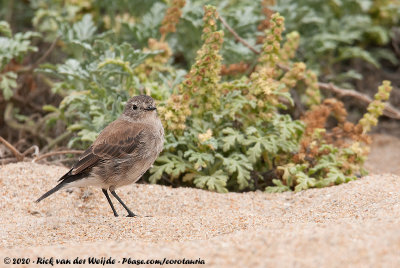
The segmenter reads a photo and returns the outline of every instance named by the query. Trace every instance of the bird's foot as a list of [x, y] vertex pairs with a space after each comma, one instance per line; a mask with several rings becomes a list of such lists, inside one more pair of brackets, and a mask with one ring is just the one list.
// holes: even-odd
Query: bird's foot
[[131, 212], [128, 212], [128, 215], [125, 217], [136, 217], [139, 216]]

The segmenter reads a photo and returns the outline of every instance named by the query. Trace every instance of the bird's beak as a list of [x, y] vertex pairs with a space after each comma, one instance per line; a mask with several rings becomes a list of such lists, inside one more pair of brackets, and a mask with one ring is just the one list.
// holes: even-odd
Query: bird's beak
[[145, 110], [150, 111], [152, 111], [158, 109], [154, 106], [150, 106], [146, 108], [145, 109]]

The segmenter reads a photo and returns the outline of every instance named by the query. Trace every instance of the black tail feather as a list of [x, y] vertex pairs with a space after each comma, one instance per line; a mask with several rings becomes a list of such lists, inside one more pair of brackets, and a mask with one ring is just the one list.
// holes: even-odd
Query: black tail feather
[[46, 198], [52, 194], [56, 192], [65, 186], [65, 183], [64, 182], [60, 182], [59, 184], [47, 192], [38, 199], [36, 200], [36, 204], [37, 203]]
[[38, 199], [36, 201], [37, 203], [46, 198], [52, 194], [56, 192], [61, 189], [69, 183], [88, 176], [89, 173], [87, 172], [82, 173], [74, 175], [70, 174], [72, 173], [72, 169], [64, 175], [59, 179], [60, 183], [50, 190], [43, 195]]

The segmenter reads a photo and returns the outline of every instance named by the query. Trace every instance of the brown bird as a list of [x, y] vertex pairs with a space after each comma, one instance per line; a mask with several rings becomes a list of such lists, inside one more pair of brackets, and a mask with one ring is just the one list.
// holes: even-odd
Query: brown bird
[[102, 188], [102, 190], [110, 205], [116, 218], [118, 215], [108, 194], [107, 189], [118, 200], [128, 213], [128, 217], [136, 216], [124, 203], [116, 193], [114, 189], [136, 182], [149, 169], [163, 148], [164, 138], [164, 130], [160, 120], [157, 115], [155, 103], [151, 97], [144, 95], [134, 97], [127, 102], [123, 114], [117, 119], [108, 125], [99, 135], [92, 145], [80, 156], [78, 160], [68, 172], [59, 179], [60, 183], [52, 189], [39, 198], [36, 202], [40, 201], [61, 189], [73, 187], [98, 186]]

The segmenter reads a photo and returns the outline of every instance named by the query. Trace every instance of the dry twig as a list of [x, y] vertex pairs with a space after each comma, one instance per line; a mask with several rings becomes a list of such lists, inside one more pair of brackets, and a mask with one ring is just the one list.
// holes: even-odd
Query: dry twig
[[398, 43], [400, 43], [400, 28], [393, 28], [392, 33], [393, 34], [392, 43], [391, 41], [395, 54], [398, 55], [396, 56], [400, 58], [400, 49]]
[[37, 157], [32, 160], [34, 163], [48, 157], [56, 155], [73, 154], [81, 154], [85, 151], [79, 150], [66, 150], [64, 151], [60, 151], [50, 152]]
[[53, 148], [54, 146], [68, 138], [73, 134], [69, 131], [67, 131], [63, 133], [63, 134], [52, 140], [44, 147], [42, 148], [42, 152], [46, 152]]
[[[340, 96], [350, 96], [358, 99], [364, 102], [370, 104], [373, 100], [369, 96], [365, 95], [354, 90], [349, 90], [340, 88], [330, 83], [323, 83], [319, 82], [318, 84], [320, 89], [329, 90], [336, 94]], [[253, 47], [243, 39], [228, 25], [224, 19], [220, 16], [219, 18], [225, 27], [232, 33], [236, 40], [240, 42], [247, 47], [256, 54], [261, 54], [258, 50]], [[400, 119], [400, 111], [395, 108], [390, 104], [386, 103], [385, 108], [383, 114], [388, 117], [395, 119]], [[288, 72], [289, 67], [283, 65], [278, 63], [278, 67]]]
[[[343, 89], [338, 87], [331, 83], [326, 83], [318, 82], [319, 89], [328, 90], [334, 93], [340, 97], [348, 96], [351, 97], [358, 99], [368, 104], [372, 102], [373, 100], [372, 98], [366, 95], [351, 89]], [[384, 115], [390, 118], [400, 120], [400, 111], [388, 103], [385, 103], [385, 108], [383, 112]], [[278, 67], [282, 69], [283, 70], [288, 71], [289, 69], [290, 68], [282, 64], [278, 64]]]
[[12, 152], [15, 157], [17, 161], [22, 161], [24, 159], [24, 155], [19, 152], [14, 146], [7, 142], [4, 138], [0, 136], [0, 141]]
[[42, 63], [51, 53], [55, 48], [57, 43], [60, 38], [60, 36], [58, 36], [52, 43], [50, 46], [42, 56], [34, 63], [26, 67], [19, 70], [18, 71], [19, 73], [26, 72], [30, 72], [34, 70], [34, 69], [38, 67], [38, 65]]
[[[366, 95], [360, 93], [354, 90], [343, 89], [336, 86], [330, 83], [323, 83], [319, 82], [318, 84], [320, 89], [328, 90], [336, 94], [340, 97], [349, 96], [360, 100], [368, 104], [372, 102], [374, 100], [373, 99]], [[386, 103], [385, 106], [383, 113], [386, 116], [395, 119], [400, 119], [400, 111], [398, 110], [388, 103]]]
[[34, 145], [32, 146], [23, 152], [24, 157], [25, 156], [31, 153], [36, 156], [39, 155], [39, 147], [36, 145]]
[[219, 18], [219, 19], [222, 23], [227, 29], [228, 31], [232, 33], [232, 34], [235, 38], [238, 41], [248, 48], [253, 52], [256, 54], [261, 54], [259, 53], [261, 52], [256, 49], [246, 41], [239, 36], [231, 27], [220, 15]]
[[5, 112], [4, 115], [4, 120], [8, 126], [14, 129], [27, 132], [31, 134], [33, 137], [38, 138], [47, 142], [47, 143], [51, 140], [43, 134], [41, 132], [39, 129], [37, 129], [38, 124], [34, 122], [30, 121], [29, 121], [24, 124], [18, 123], [20, 122], [15, 121], [12, 115], [13, 107], [13, 103], [9, 102], [6, 106]]
[[12, 158], [7, 158], [1, 159], [1, 165], [5, 165], [11, 163], [20, 162], [14, 157], [10, 157]]

